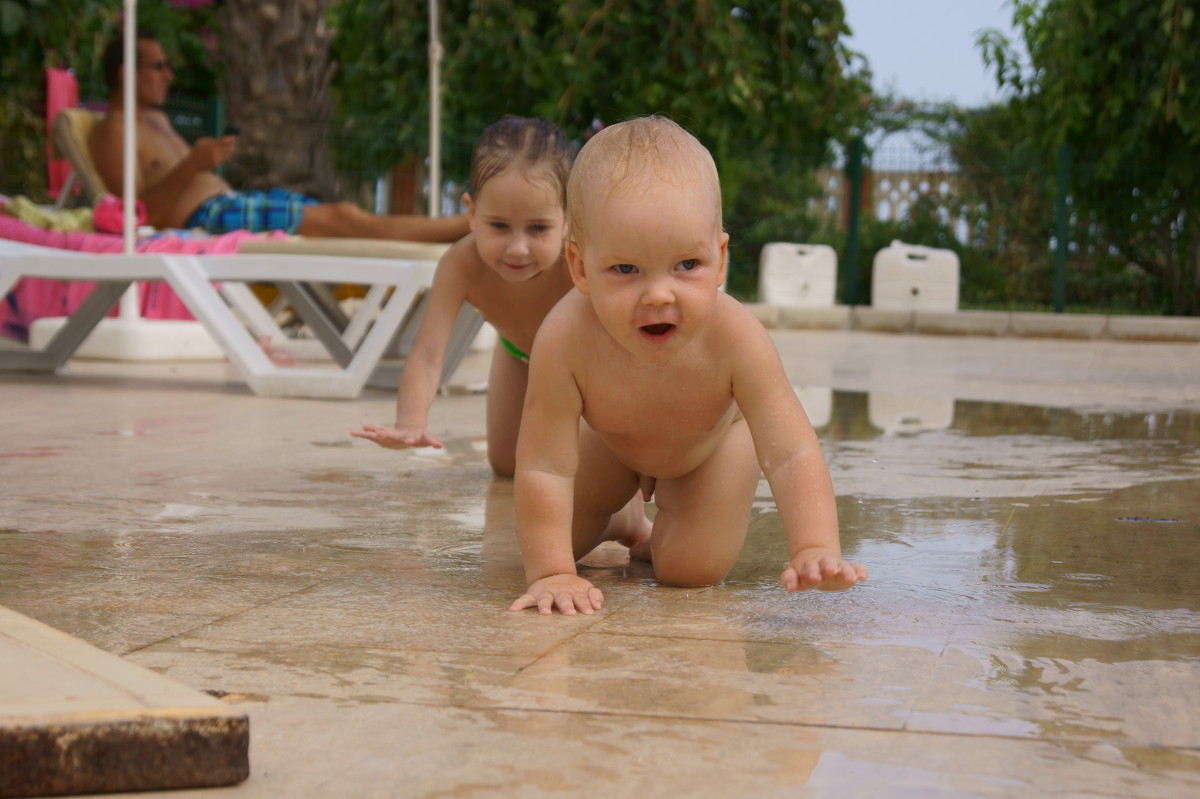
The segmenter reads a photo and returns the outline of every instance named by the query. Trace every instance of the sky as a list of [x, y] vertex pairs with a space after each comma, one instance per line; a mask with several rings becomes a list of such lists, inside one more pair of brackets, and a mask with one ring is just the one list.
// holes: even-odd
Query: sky
[[842, 0], [848, 24], [854, 34], [845, 41], [850, 48], [866, 56], [874, 74], [874, 88], [878, 91], [890, 90], [909, 99], [927, 101], [951, 101], [966, 107], [984, 105], [1000, 98], [993, 73], [987, 70], [975, 41], [981, 29], [994, 28], [1017, 40], [1012, 27], [1012, 9], [1007, 0]]

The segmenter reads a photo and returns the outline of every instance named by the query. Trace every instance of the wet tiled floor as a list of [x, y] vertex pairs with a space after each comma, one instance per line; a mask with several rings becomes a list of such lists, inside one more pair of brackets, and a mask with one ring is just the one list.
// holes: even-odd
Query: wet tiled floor
[[[76, 363], [59, 377], [4, 377], [0, 454], [0, 603], [193, 688], [214, 692], [250, 716], [252, 777], [237, 787], [196, 792], [200, 796], [555, 796], [1040, 796], [1193, 797], [1200, 787], [1200, 345], [953, 338], [791, 331], [774, 335], [821, 438], [837, 486], [844, 549], [871, 569], [871, 580], [845, 593], [788, 595], [777, 585], [787, 546], [764, 482], [744, 553], [724, 585], [700, 590], [659, 587], [647, 565], [628, 563], [615, 545], [588, 558], [588, 575], [605, 591], [606, 607], [594, 617], [548, 618], [504, 610], [524, 587], [512, 527], [512, 483], [491, 478], [482, 449], [484, 396], [461, 392], [437, 400], [433, 421], [448, 449], [390, 453], [347, 436], [362, 421], [389, 421], [393, 397], [380, 391], [346, 403], [252, 397], [222, 364], [128, 365]], [[455, 383], [477, 382], [486, 371], [486, 356], [471, 355]]]

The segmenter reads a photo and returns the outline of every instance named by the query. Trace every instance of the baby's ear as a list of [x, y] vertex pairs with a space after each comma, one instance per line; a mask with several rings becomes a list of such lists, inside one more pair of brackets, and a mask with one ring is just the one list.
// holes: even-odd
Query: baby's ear
[[475, 208], [472, 196], [469, 192], [465, 192], [462, 196], [462, 199], [467, 211], [469, 225], [471, 230], [474, 231], [475, 219]]
[[589, 292], [581, 249], [574, 239], [568, 238], [565, 244], [565, 254], [570, 274], [576, 289], [586, 296]]
[[720, 278], [721, 285], [724, 286], [726, 281], [728, 265], [728, 249], [729, 233], [722, 231], [719, 237], [719, 249], [721, 257]]

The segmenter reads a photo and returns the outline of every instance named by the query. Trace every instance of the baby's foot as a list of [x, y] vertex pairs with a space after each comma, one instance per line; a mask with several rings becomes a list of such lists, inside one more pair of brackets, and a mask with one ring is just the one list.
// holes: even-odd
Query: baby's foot
[[641, 539], [628, 544], [630, 557], [631, 560], [638, 560], [648, 562], [652, 562], [652, 554], [650, 530], [651, 526], [647, 519], [645, 535]]
[[652, 522], [646, 517], [643, 498], [639, 493], [621, 511], [614, 515], [612, 522], [613, 538], [628, 547], [631, 560], [651, 561], [651, 544]]

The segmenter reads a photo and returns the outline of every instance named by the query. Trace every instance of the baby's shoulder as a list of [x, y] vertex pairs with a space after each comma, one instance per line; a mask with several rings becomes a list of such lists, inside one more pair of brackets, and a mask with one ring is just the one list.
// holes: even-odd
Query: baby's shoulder
[[757, 338], [766, 332], [762, 322], [742, 303], [736, 299], [722, 292], [718, 296], [713, 317], [717, 329], [725, 336], [735, 336], [735, 345], [739, 339], [749, 336]]

